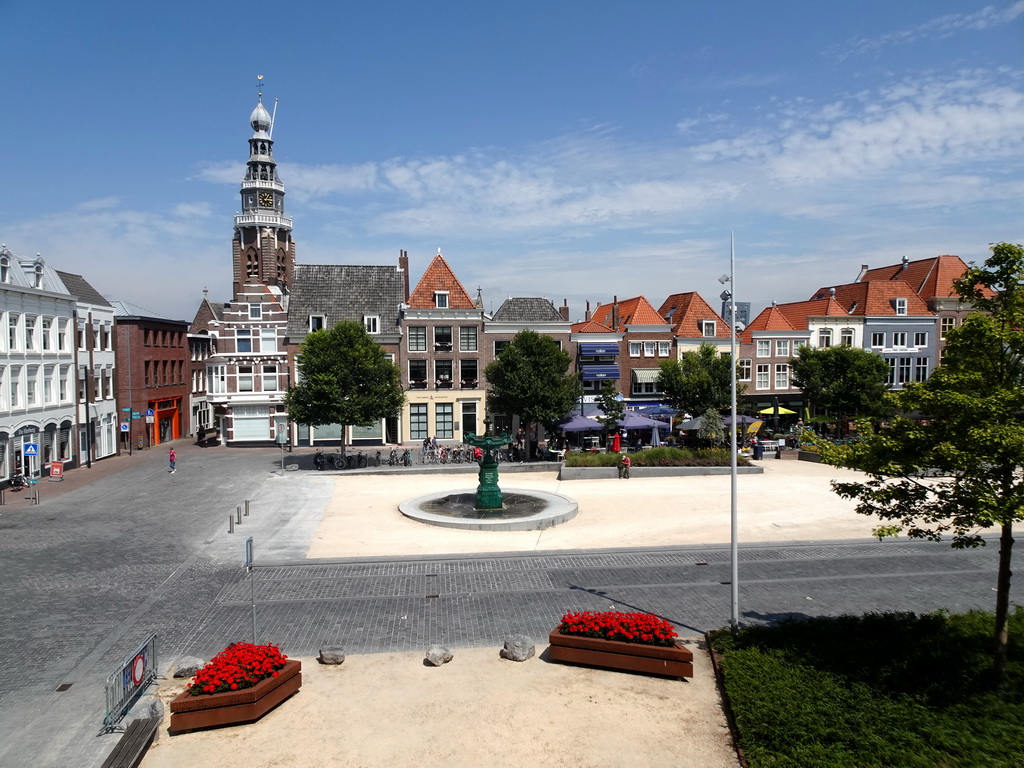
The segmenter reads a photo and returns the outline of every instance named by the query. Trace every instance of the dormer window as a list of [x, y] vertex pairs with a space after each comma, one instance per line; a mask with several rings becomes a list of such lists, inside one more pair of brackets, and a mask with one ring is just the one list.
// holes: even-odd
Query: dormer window
[[2, 257], [0, 260], [0, 283], [10, 283], [10, 265], [8, 257]]
[[449, 308], [449, 295], [447, 291], [436, 291], [434, 294], [435, 308]]
[[368, 334], [379, 334], [379, 316], [364, 315], [363, 318], [364, 328]]
[[35, 268], [34, 285], [35, 288], [40, 289], [43, 287], [43, 268], [41, 264], [36, 264]]
[[325, 326], [325, 315], [309, 315], [309, 331], [312, 332], [323, 329]]
[[901, 316], [907, 316], [907, 298], [896, 298], [894, 301], [894, 306], [896, 315]]
[[706, 320], [701, 322], [702, 337], [716, 337], [716, 321], [708, 321]]

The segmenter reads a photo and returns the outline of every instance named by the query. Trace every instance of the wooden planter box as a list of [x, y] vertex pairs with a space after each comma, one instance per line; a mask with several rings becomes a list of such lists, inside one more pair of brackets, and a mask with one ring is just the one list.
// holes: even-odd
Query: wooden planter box
[[677, 641], [670, 647], [644, 645], [592, 638], [563, 635], [556, 630], [549, 634], [549, 658], [553, 661], [585, 665], [617, 670], [684, 678], [693, 678], [692, 652]]
[[177, 732], [209, 727], [251, 722], [258, 719], [280, 703], [298, 691], [302, 684], [301, 661], [289, 659], [276, 677], [266, 678], [249, 689], [194, 696], [185, 691], [170, 703], [171, 716], [170, 731]]

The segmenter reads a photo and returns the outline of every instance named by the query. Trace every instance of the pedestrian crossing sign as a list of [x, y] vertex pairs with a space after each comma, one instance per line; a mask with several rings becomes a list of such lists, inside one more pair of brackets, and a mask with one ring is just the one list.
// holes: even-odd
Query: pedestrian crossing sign
[[38, 444], [30, 443], [26, 443], [23, 447], [23, 456], [38, 456]]

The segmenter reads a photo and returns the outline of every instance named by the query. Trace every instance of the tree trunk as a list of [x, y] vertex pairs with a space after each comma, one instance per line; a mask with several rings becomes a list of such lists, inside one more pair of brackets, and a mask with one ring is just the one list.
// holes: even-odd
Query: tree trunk
[[993, 672], [994, 682], [997, 687], [1001, 686], [1005, 680], [1008, 656], [1008, 641], [1009, 633], [1008, 620], [1011, 579], [1011, 556], [1014, 540], [1012, 534], [1012, 522], [1008, 521], [1001, 528], [995, 619], [995, 631], [993, 661]]

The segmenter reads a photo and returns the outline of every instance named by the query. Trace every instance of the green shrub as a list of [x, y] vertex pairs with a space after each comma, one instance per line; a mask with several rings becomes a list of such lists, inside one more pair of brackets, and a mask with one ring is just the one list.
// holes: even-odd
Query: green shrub
[[978, 611], [953, 616], [942, 612], [920, 616], [897, 612], [802, 620], [787, 620], [772, 626], [748, 627], [734, 636], [726, 631], [712, 633], [712, 645], [722, 653], [725, 686], [751, 768], [786, 766], [895, 766], [1024, 766], [1024, 739], [1019, 728], [1024, 721], [1024, 644], [1024, 610], [1018, 608], [1011, 616], [1008, 682], [997, 691], [990, 686], [992, 615]]
[[[685, 467], [716, 466], [730, 466], [730, 453], [728, 449], [693, 449], [677, 448], [665, 446], [628, 454], [634, 467], [678, 466]], [[621, 460], [621, 454], [581, 452], [573, 452], [567, 453], [565, 464], [569, 467], [607, 467], [616, 466]], [[749, 461], [744, 457], [738, 457], [738, 465], [749, 466]]]

